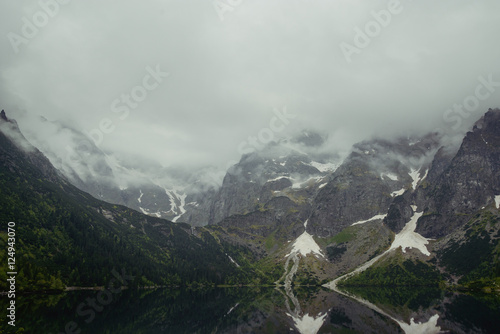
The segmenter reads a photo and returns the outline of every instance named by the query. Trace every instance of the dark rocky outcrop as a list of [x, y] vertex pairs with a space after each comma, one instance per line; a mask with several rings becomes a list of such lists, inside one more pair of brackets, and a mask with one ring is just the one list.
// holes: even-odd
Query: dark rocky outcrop
[[[425, 187], [420, 187], [417, 197], [425, 210], [424, 216], [418, 220], [417, 231], [426, 237], [437, 238], [450, 233], [470, 219], [472, 214], [483, 207], [493, 202], [494, 196], [500, 194], [500, 109], [488, 111], [475, 125], [473, 131], [467, 133], [458, 152], [443, 172]], [[434, 163], [432, 175], [436, 175], [441, 166]]]
[[344, 228], [358, 221], [369, 219], [377, 215], [382, 215], [390, 211], [391, 223], [396, 230], [400, 229], [405, 225], [395, 221], [395, 215], [399, 215], [401, 222], [406, 222], [411, 210], [409, 206], [404, 209], [399, 209], [392, 205], [396, 192], [412, 188], [412, 179], [410, 175], [411, 171], [417, 171], [422, 177], [434, 154], [437, 150], [439, 141], [435, 135], [430, 134], [417, 141], [406, 138], [400, 138], [392, 141], [377, 139], [355, 145], [351, 154], [330, 178], [330, 182], [320, 191], [314, 200], [314, 210], [310, 220], [310, 229], [314, 234], [326, 237], [337, 234]]

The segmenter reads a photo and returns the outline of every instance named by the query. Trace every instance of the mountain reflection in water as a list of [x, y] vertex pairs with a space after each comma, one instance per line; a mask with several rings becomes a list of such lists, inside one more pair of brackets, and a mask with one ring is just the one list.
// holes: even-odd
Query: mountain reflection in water
[[[141, 290], [137, 291], [126, 290], [116, 296], [111, 303], [94, 312], [95, 316], [91, 319], [87, 313], [83, 317], [77, 310], [79, 306], [96, 296], [96, 291], [75, 291], [57, 295], [33, 295], [17, 297], [17, 329], [23, 327], [29, 333], [67, 333], [66, 326], [76, 326], [83, 333], [145, 333], [298, 333], [306, 334], [329, 333], [496, 333], [500, 325], [500, 298], [489, 295], [473, 296], [452, 293], [434, 289], [410, 288], [406, 289], [360, 288], [336, 292], [322, 288], [286, 287], [244, 288], [216, 288], [200, 290], [172, 289]], [[0, 306], [6, 309], [8, 300], [2, 296]], [[3, 320], [0, 329], [9, 332], [8, 326]]]

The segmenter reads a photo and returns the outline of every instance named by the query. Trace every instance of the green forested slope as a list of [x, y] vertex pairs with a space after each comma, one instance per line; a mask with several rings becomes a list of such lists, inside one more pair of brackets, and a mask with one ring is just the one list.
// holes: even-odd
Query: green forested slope
[[21, 290], [60, 289], [65, 285], [87, 286], [104, 285], [113, 277], [113, 269], [136, 277], [132, 285], [166, 284], [175, 285], [194, 283], [223, 283], [235, 277], [247, 277], [224, 254], [223, 246], [208, 233], [192, 234], [188, 225], [172, 223], [164, 220], [146, 216], [127, 208], [99, 201], [74, 187], [64, 180], [39, 151], [24, 152], [0, 131], [0, 250], [0, 290], [5, 290], [7, 258], [7, 222], [16, 222], [16, 244], [17, 288]]

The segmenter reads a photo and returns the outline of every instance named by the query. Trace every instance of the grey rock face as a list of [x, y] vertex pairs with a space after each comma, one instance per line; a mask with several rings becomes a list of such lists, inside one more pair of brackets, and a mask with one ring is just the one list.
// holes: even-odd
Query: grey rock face
[[228, 171], [225, 177], [221, 188], [214, 198], [210, 210], [210, 223], [214, 224], [234, 214], [244, 214], [255, 210], [255, 206], [264, 205], [275, 197], [284, 196], [297, 203], [309, 202], [314, 196], [318, 189], [321, 182], [331, 173], [327, 170], [318, 170], [322, 164], [316, 164], [309, 156], [290, 149], [285, 148], [278, 142], [270, 145], [260, 152], [256, 152], [243, 156], [240, 162]]
[[315, 209], [311, 217], [310, 230], [316, 235], [325, 236], [332, 236], [336, 234], [346, 227], [357, 221], [370, 218], [382, 212], [386, 212], [389, 205], [392, 199], [390, 195], [391, 190], [388, 184], [377, 175], [371, 171], [366, 163], [355, 156], [339, 168], [332, 178], [332, 180], [323, 188], [315, 199]]
[[489, 110], [475, 125], [473, 131], [467, 133], [458, 152], [450, 163], [433, 183], [419, 190], [418, 196], [425, 207], [425, 212], [423, 217], [419, 219], [417, 231], [426, 237], [437, 238], [449, 234], [453, 230], [463, 225], [471, 216], [475, 212], [482, 207], [492, 203], [495, 195], [500, 194], [500, 110]]
[[[378, 215], [383, 215], [387, 213], [394, 198], [407, 189], [412, 189], [414, 181], [410, 174], [423, 177], [424, 172], [437, 149], [438, 141], [432, 134], [415, 143], [407, 139], [399, 139], [394, 141], [380, 140], [367, 141], [356, 145], [351, 154], [330, 178], [331, 180], [318, 194], [314, 200], [315, 207], [310, 220], [310, 229], [314, 234], [325, 237], [332, 236], [338, 233], [346, 227], [358, 221], [366, 220]], [[402, 215], [394, 206], [391, 211], [392, 215], [406, 216], [407, 212]], [[403, 228], [397, 223], [393, 222], [394, 227]]]
[[48, 159], [37, 149], [29, 143], [27, 139], [22, 134], [16, 121], [8, 118], [4, 110], [0, 114], [0, 139], [4, 145], [0, 146], [0, 160], [7, 166], [12, 169], [23, 169], [17, 164], [25, 158], [32, 164], [38, 167], [38, 168], [41, 173], [40, 177], [59, 184], [66, 184], [67, 180], [63, 178], [60, 172], [54, 168]]

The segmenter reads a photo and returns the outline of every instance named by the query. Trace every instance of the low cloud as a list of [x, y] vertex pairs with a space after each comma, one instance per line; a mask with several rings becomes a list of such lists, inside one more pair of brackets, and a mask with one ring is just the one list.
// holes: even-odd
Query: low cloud
[[[361, 30], [374, 18], [372, 14], [388, 8], [388, 1], [318, 1], [313, 4], [299, 0], [263, 2], [245, 1], [224, 14], [222, 22], [211, 1], [151, 1], [143, 3], [127, 0], [119, 2], [90, 0], [60, 3], [58, 11], [26, 44], [20, 44], [16, 53], [9, 38], [0, 39], [0, 103], [10, 117], [19, 119], [20, 126], [57, 155], [66, 155], [66, 146], [75, 140], [63, 131], [56, 131], [52, 125], [33, 120], [40, 115], [88, 134], [97, 128], [104, 134], [97, 148], [122, 160], [127, 154], [166, 167], [182, 167], [188, 171], [210, 164], [223, 171], [242, 156], [242, 147], [250, 147], [248, 137], [265, 138], [276, 110], [286, 109], [296, 117], [272, 139], [294, 136], [306, 129], [328, 135], [322, 148], [308, 148], [318, 153], [347, 152], [354, 143], [378, 134], [389, 136], [422, 135], [438, 128], [457, 137], [472, 125], [488, 108], [500, 106], [500, 94], [494, 92], [486, 99], [481, 99], [454, 130], [457, 121], [446, 121], [446, 111], [474, 95], [481, 76], [500, 83], [500, 72], [497, 67], [500, 45], [496, 44], [500, 6], [496, 0], [473, 2], [447, 0], [437, 5], [429, 2], [400, 0], [402, 10], [348, 63], [340, 47], [343, 41], [352, 43], [358, 26]], [[23, 26], [42, 10], [38, 2], [29, 3], [4, 1], [0, 5], [0, 31], [7, 37], [9, 33], [23, 34]], [[113, 111], [114, 102], [128, 95], [132, 98], [127, 114]], [[152, 90], [154, 82], [144, 77], [158, 67], [168, 75]], [[94, 131], [93, 140], [99, 141]]]

